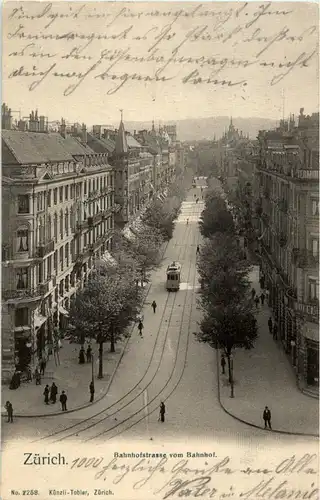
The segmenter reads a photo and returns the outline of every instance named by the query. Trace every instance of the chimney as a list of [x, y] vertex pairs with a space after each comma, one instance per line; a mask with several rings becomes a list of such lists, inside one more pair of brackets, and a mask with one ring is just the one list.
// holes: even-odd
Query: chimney
[[83, 122], [82, 127], [82, 142], [85, 144], [87, 144], [87, 131], [86, 126]]
[[62, 117], [61, 122], [59, 129], [60, 135], [64, 138], [66, 138], [66, 124], [64, 119]]
[[43, 115], [39, 117], [39, 132], [46, 132], [45, 123], [45, 115], [44, 117]]
[[26, 121], [22, 120], [19, 120], [18, 125], [18, 130], [24, 132], [27, 130], [27, 125]]
[[93, 125], [93, 135], [96, 137], [100, 139], [101, 137], [101, 125]]

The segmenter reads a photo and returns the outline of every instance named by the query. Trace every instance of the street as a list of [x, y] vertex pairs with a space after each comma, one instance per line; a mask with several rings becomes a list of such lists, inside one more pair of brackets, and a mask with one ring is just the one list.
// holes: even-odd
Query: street
[[[22, 435], [24, 439], [40, 440], [44, 443], [65, 442], [76, 440], [83, 442], [97, 442], [116, 439], [121, 441], [135, 439], [183, 442], [188, 438], [201, 442], [206, 437], [219, 441], [229, 440], [236, 441], [258, 439], [263, 442], [278, 441], [289, 442], [293, 439], [307, 439], [266, 433], [239, 422], [225, 413], [219, 404], [216, 355], [213, 349], [196, 341], [193, 332], [197, 331], [200, 312], [197, 306], [197, 292], [199, 288], [196, 269], [196, 246], [202, 242], [197, 223], [203, 207], [203, 201], [196, 202], [196, 197], [201, 196], [199, 187], [191, 190], [182, 206], [173, 237], [169, 243], [161, 266], [153, 273], [151, 286], [143, 310], [144, 322], [143, 339], [135, 327], [107, 395], [94, 405], [72, 413], [50, 417], [34, 419], [16, 419], [14, 426], [3, 425], [3, 444]], [[174, 260], [182, 264], [181, 286], [179, 291], [170, 293], [165, 290], [166, 266]], [[160, 401], [165, 401], [166, 408], [165, 423], [158, 422]], [[157, 304], [156, 314], [152, 309], [151, 304], [154, 299]]]

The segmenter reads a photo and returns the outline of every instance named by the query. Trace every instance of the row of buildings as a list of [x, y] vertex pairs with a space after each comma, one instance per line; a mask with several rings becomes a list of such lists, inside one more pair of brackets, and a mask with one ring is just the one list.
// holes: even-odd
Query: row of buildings
[[69, 126], [62, 119], [57, 132], [49, 132], [47, 120], [35, 112], [30, 113], [28, 122], [19, 120], [14, 126], [10, 109], [4, 104], [2, 108], [2, 378], [4, 382], [10, 380], [15, 369], [24, 370], [26, 366], [36, 362], [53, 344], [56, 332], [65, 326], [70, 301], [78, 289], [84, 285], [90, 272], [98, 261], [111, 259], [112, 239], [115, 228], [130, 227], [155, 196], [163, 196], [168, 185], [174, 181], [177, 172], [184, 169], [184, 148], [176, 139], [176, 131], [174, 126], [156, 131], [153, 125], [151, 132], [144, 130], [132, 135], [126, 132], [122, 118], [118, 130], [105, 129], [97, 125], [89, 132], [86, 126], [77, 124]]
[[302, 108], [297, 119], [292, 116], [287, 120], [281, 120], [279, 127], [273, 130], [261, 131], [256, 140], [251, 141], [246, 138], [236, 137], [231, 124], [228, 137], [221, 141], [218, 156], [221, 176], [230, 190], [234, 190], [241, 203], [244, 220], [249, 238], [260, 260], [260, 269], [265, 277], [265, 282], [270, 294], [270, 303], [277, 321], [279, 334], [282, 345], [296, 373], [297, 382], [300, 389], [312, 395], [318, 395], [319, 378], [319, 112], [306, 117]]

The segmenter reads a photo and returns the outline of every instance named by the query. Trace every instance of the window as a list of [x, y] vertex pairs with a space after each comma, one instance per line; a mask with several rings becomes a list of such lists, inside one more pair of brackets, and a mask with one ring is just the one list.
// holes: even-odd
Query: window
[[68, 267], [69, 263], [69, 245], [68, 242], [65, 246], [65, 257], [67, 265]]
[[63, 269], [63, 247], [61, 247], [59, 251], [59, 255], [60, 267], [61, 272]]
[[29, 195], [18, 195], [18, 213], [29, 213], [30, 209], [29, 202]]
[[70, 198], [73, 199], [74, 197], [74, 185], [71, 185], [70, 188]]
[[59, 200], [61, 204], [63, 201], [63, 187], [60, 187], [59, 190]]
[[52, 271], [52, 256], [49, 256], [47, 260], [47, 279], [50, 279], [52, 274], [53, 274]]
[[50, 240], [51, 240], [52, 236], [52, 220], [50, 215], [48, 215], [47, 224], [47, 239]]
[[53, 264], [54, 266], [54, 271], [57, 271], [58, 269], [58, 253], [56, 250], [54, 253], [54, 262], [53, 260], [54, 264]]
[[311, 200], [312, 202], [312, 215], [315, 216], [319, 216], [319, 200], [317, 199], [313, 199]]
[[69, 186], [65, 186], [65, 199], [67, 202], [69, 195]]
[[60, 236], [62, 240], [64, 234], [63, 231], [63, 221], [64, 215], [63, 217], [63, 212], [61, 209], [60, 216]]
[[58, 235], [58, 218], [56, 212], [54, 215], [54, 238], [57, 243]]
[[52, 192], [50, 189], [47, 193], [47, 206], [50, 207], [51, 207], [51, 196]]
[[28, 308], [24, 307], [25, 308], [19, 308], [15, 310], [15, 325], [16, 327], [28, 325], [29, 321], [29, 312]]
[[315, 279], [309, 279], [309, 300], [313, 301], [319, 299], [319, 282]]
[[319, 253], [319, 240], [315, 238], [311, 240], [312, 255], [315, 257], [318, 257]]
[[28, 269], [26, 268], [21, 268], [16, 270], [16, 286], [17, 290], [23, 290], [28, 288]]
[[87, 192], [87, 181], [84, 181], [84, 193], [86, 196]]
[[69, 232], [69, 214], [68, 209], [66, 209], [65, 214], [65, 230], [67, 236]]
[[54, 205], [58, 204], [57, 203], [57, 189], [56, 187], [53, 191]]
[[17, 252], [24, 252], [28, 251], [28, 228], [24, 227], [22, 227], [17, 230]]

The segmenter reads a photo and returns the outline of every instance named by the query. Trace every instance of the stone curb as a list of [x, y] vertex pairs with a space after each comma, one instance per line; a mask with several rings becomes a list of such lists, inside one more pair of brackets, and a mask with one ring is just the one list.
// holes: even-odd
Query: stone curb
[[[258, 429], [264, 432], [270, 432], [270, 430], [265, 429], [262, 427], [245, 420], [244, 420], [230, 412], [230, 411], [226, 409], [221, 400], [220, 381], [220, 375], [219, 356], [220, 352], [217, 348], [216, 353], [217, 368], [218, 390], [218, 397], [219, 403], [224, 412], [236, 420], [242, 423]], [[297, 432], [285, 431], [273, 429], [272, 428], [271, 432], [281, 434], [288, 435], [303, 436], [310, 437], [314, 437], [318, 438], [320, 434], [312, 434]]]
[[[134, 325], [133, 324], [131, 331], [126, 340], [121, 350], [121, 353], [118, 361], [110, 377], [110, 379], [103, 394], [93, 401], [69, 410], [62, 412], [63, 411], [58, 411], [54, 413], [40, 414], [30, 414], [28, 415], [14, 414], [14, 418], [37, 418], [52, 417], [63, 414], [72, 413], [94, 405], [103, 399], [107, 394], [109, 390], [115, 376], [117, 370], [121, 362], [129, 342], [132, 333], [134, 329]], [[141, 307], [141, 310], [145, 304], [147, 298], [149, 294], [152, 284], [152, 282], [150, 282], [145, 294]], [[170, 240], [165, 244], [165, 246], [163, 250], [161, 259], [160, 260], [160, 264], [163, 259], [164, 255], [169, 244]], [[2, 418], [8, 415], [5, 413], [1, 413]]]

